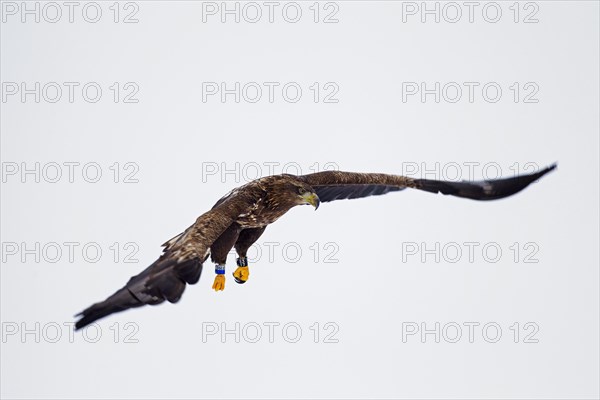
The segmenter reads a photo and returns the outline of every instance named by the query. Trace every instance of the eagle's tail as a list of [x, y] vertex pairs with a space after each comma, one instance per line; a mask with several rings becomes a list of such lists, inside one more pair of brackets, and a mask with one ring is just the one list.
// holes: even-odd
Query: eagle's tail
[[464, 181], [458, 182], [418, 179], [414, 180], [415, 188], [434, 193], [438, 193], [477, 200], [492, 200], [506, 197], [516, 193], [522, 190], [530, 184], [556, 168], [556, 163], [535, 173], [508, 178], [483, 181]]
[[154, 305], [159, 304], [167, 300], [172, 303], [178, 302], [185, 289], [186, 283], [193, 284], [198, 283], [202, 270], [202, 261], [196, 258], [179, 263], [175, 259], [165, 254], [139, 274], [131, 278], [125, 286], [103, 301], [94, 304], [75, 316], [82, 317], [75, 323], [75, 330], [80, 329], [103, 317], [132, 308], [148, 305]]

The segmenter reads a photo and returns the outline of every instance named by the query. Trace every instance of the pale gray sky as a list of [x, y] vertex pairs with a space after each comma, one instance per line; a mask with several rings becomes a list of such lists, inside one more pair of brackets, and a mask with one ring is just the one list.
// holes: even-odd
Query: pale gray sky
[[[227, 3], [228, 14], [221, 3], [141, 1], [125, 3], [35, 3], [2, 2], [1, 51], [2, 264], [1, 273], [1, 394], [3, 398], [598, 398], [599, 233], [598, 212], [599, 7], [597, 2], [481, 2], [471, 8], [461, 3], [427, 3], [428, 14], [420, 2]], [[317, 212], [299, 206], [268, 229], [254, 250], [249, 283], [237, 286], [230, 276], [236, 261], [230, 256], [226, 291], [212, 292], [213, 266], [207, 262], [200, 283], [187, 289], [180, 303], [134, 310], [107, 318], [83, 332], [72, 333], [73, 314], [114, 292], [159, 256], [162, 243], [187, 227], [225, 193], [256, 176], [285, 172], [307, 173], [325, 169], [406, 174], [442, 179], [479, 179], [530, 171], [558, 160], [559, 169], [512, 198], [485, 203], [407, 190], [380, 197], [323, 204]]]

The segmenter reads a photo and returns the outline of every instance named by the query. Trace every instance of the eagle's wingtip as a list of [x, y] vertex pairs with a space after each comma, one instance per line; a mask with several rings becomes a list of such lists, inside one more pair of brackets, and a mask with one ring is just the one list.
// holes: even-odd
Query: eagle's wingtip
[[555, 162], [551, 164], [543, 169], [539, 172], [540, 176], [540, 177], [556, 169], [558, 165], [558, 162]]

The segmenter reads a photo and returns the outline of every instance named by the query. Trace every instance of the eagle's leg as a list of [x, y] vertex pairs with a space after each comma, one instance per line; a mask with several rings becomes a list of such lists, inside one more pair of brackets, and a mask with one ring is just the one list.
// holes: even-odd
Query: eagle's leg
[[251, 245], [255, 243], [267, 227], [263, 227], [261, 228], [250, 228], [242, 230], [235, 245], [235, 248], [238, 255], [237, 262], [238, 267], [233, 274], [235, 281], [239, 284], [245, 283], [249, 277], [249, 272], [247, 256], [247, 252]]
[[241, 229], [238, 224], [234, 223], [225, 230], [221, 235], [213, 244], [210, 251], [211, 255], [211, 259], [215, 264], [215, 270], [216, 276], [212, 288], [216, 291], [224, 290], [225, 284], [225, 268], [227, 255], [238, 239]]

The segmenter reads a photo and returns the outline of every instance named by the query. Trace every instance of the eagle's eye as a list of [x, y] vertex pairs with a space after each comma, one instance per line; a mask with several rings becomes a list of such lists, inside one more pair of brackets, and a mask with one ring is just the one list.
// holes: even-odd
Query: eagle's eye
[[298, 188], [298, 193], [302, 195], [302, 194], [306, 193], [305, 189], [301, 187]]

